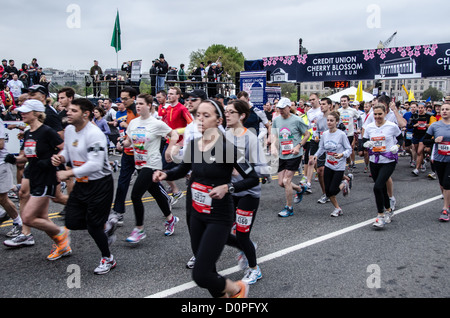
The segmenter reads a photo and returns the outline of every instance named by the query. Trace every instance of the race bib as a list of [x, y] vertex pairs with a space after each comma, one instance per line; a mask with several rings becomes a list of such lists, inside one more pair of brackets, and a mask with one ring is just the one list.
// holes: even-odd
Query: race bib
[[442, 142], [438, 144], [438, 153], [439, 155], [450, 156], [450, 142]]
[[209, 195], [209, 192], [214, 188], [211, 186], [206, 186], [196, 182], [195, 182], [191, 184], [192, 201], [192, 205], [195, 210], [200, 213], [210, 214], [211, 213], [211, 209], [212, 199]]
[[146, 162], [148, 150], [144, 150], [136, 149], [134, 153], [135, 165], [140, 167], [144, 166], [147, 162], [147, 160]]
[[386, 140], [384, 136], [379, 136], [381, 137], [372, 137], [371, 140], [372, 141], [374, 142], [374, 145], [372, 149], [373, 152], [385, 152], [386, 150]]
[[250, 227], [252, 223], [253, 215], [253, 211], [245, 211], [240, 209], [236, 209], [236, 230], [242, 233], [246, 233], [250, 231]]
[[406, 138], [407, 140], [411, 140], [413, 136], [413, 132], [406, 132]]
[[426, 126], [427, 122], [425, 121], [418, 121], [418, 130], [426, 130]]
[[[85, 177], [76, 178], [76, 182], [85, 183], [89, 182], [88, 181], [88, 176], [83, 176]], [[76, 167], [80, 167], [86, 162], [77, 161], [73, 161], [73, 166]]]
[[291, 154], [292, 149], [294, 148], [293, 144], [293, 140], [284, 140], [280, 142], [281, 146], [281, 151], [282, 155], [287, 155]]
[[336, 165], [338, 164], [338, 160], [333, 156], [337, 153], [335, 152], [327, 152], [327, 154], [326, 158], [328, 163], [332, 165]]
[[32, 140], [26, 140], [24, 144], [24, 153], [27, 158], [33, 158], [37, 157], [36, 150], [36, 141]]

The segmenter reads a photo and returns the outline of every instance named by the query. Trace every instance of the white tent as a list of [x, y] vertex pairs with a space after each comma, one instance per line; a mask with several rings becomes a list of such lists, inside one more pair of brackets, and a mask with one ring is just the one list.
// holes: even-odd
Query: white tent
[[[355, 100], [357, 88], [355, 87], [350, 87], [348, 88], [336, 93], [329, 96], [327, 97], [329, 98], [334, 102], [340, 102], [340, 98], [344, 95], [348, 95], [349, 96], [351, 101]], [[366, 102], [371, 101], [375, 98], [374, 97], [373, 95], [364, 91], [363, 92], [363, 100]]]

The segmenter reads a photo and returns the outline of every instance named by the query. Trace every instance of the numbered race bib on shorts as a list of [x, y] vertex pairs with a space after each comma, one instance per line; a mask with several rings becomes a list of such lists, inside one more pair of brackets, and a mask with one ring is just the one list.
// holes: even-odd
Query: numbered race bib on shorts
[[192, 201], [192, 205], [195, 210], [200, 213], [210, 214], [211, 213], [211, 209], [212, 199], [209, 195], [209, 192], [214, 188], [211, 186], [206, 186], [196, 182], [195, 182], [191, 185]]
[[450, 142], [442, 142], [438, 144], [438, 153], [439, 155], [450, 156]]
[[253, 213], [253, 211], [245, 211], [237, 208], [236, 213], [236, 230], [242, 233], [246, 233], [250, 231], [250, 227], [252, 223]]

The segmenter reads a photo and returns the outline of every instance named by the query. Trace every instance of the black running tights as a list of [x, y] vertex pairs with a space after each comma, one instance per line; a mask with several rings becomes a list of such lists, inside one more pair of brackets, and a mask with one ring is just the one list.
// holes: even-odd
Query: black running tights
[[232, 225], [229, 225], [217, 223], [210, 223], [196, 216], [190, 216], [190, 228], [192, 249], [196, 258], [195, 264], [192, 275], [193, 279], [199, 287], [208, 289], [212, 297], [222, 297], [226, 284], [226, 279], [217, 273], [216, 264], [223, 250], [228, 238]]
[[131, 194], [131, 198], [133, 205], [136, 221], [136, 226], [142, 226], [144, 219], [144, 206], [142, 202], [142, 197], [147, 190], [153, 197], [157, 203], [163, 214], [167, 217], [171, 213], [171, 209], [169, 201], [169, 197], [166, 191], [159, 181], [158, 183], [153, 182], [152, 178], [154, 170], [149, 168], [143, 168], [138, 171], [138, 175], [135, 181]]
[[396, 166], [396, 162], [386, 163], [376, 163], [370, 162], [370, 169], [373, 179], [375, 183], [373, 189], [375, 197], [378, 213], [384, 213], [385, 209], [390, 209], [390, 201], [388, 196], [386, 183], [393, 173]]

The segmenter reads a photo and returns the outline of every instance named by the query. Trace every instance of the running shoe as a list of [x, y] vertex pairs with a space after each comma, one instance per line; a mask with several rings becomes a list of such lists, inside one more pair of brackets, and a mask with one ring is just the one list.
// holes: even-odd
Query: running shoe
[[134, 228], [130, 235], [126, 240], [128, 242], [133, 244], [137, 244], [138, 243], [145, 238], [146, 238], [146, 235], [144, 231], [137, 228]]
[[372, 225], [374, 227], [379, 228], [383, 228], [386, 222], [385, 221], [385, 217], [383, 216], [378, 216], [375, 221]]
[[342, 182], [344, 186], [343, 185], [342, 192], [344, 197], [348, 195], [349, 193], [349, 184], [347, 180], [343, 180]]
[[301, 202], [303, 198], [303, 194], [306, 192], [307, 188], [305, 185], [300, 185], [301, 189], [301, 191], [297, 191], [294, 199], [294, 203], [298, 204], [299, 203]]
[[327, 194], [323, 194], [318, 200], [317, 202], [321, 204], [324, 204], [330, 201], [330, 199], [325, 195]]
[[117, 172], [119, 168], [119, 164], [118, 160], [114, 160], [113, 165], [113, 171], [116, 172]]
[[7, 240], [4, 241], [3, 244], [8, 247], [20, 247], [33, 246], [35, 243], [33, 235], [31, 234], [27, 235], [21, 234], [11, 239]]
[[47, 259], [52, 261], [60, 258], [64, 256], [69, 256], [72, 252], [70, 245], [70, 240], [69, 233], [70, 231], [65, 227], [63, 227], [61, 233], [57, 235], [52, 238], [55, 242], [56, 244], [53, 245], [53, 249], [49, 255], [48, 254]]
[[173, 216], [172, 221], [166, 221], [165, 224], [165, 236], [171, 236], [174, 232], [174, 228], [175, 224], [177, 224], [179, 220], [179, 218], [175, 216]]
[[179, 192], [172, 194], [172, 201], [169, 203], [172, 205], [176, 204], [180, 198], [182, 198], [184, 195], [182, 191], [179, 191]]
[[94, 274], [98, 275], [102, 275], [107, 273], [112, 269], [116, 267], [116, 262], [112, 254], [111, 255], [109, 258], [105, 257], [102, 258], [98, 267], [94, 269]]
[[414, 169], [412, 172], [412, 174], [414, 174], [416, 176], [420, 175], [419, 174], [419, 170], [418, 169]]
[[426, 163], [424, 162], [420, 170], [422, 172], [426, 172]]
[[394, 215], [394, 212], [391, 205], [391, 211], [386, 211], [385, 214], [385, 223], [387, 224], [391, 223], [391, 221]]
[[188, 262], [187, 261], [186, 268], [191, 269], [193, 269], [195, 264], [195, 260], [196, 260], [195, 256], [192, 256]]
[[410, 166], [411, 168], [415, 168], [416, 164], [416, 162], [414, 161], [410, 161]]
[[369, 171], [369, 167], [367, 166], [366, 165], [364, 169], [364, 173], [370, 172]]
[[293, 208], [289, 208], [288, 206], [285, 206], [283, 210], [278, 213], [278, 216], [281, 217], [288, 217], [293, 215], [294, 214], [293, 212]]
[[53, 244], [53, 248], [51, 252], [47, 257], [47, 259], [53, 261], [58, 259], [62, 257], [69, 256], [72, 252], [71, 248], [67, 245], [66, 247], [61, 247], [55, 244]]
[[335, 208], [333, 212], [332, 212], [330, 216], [332, 217], [336, 217], [344, 215], [343, 214], [343, 213], [341, 209]]
[[448, 213], [448, 211], [444, 209], [443, 209], [440, 215], [439, 220], [442, 222], [448, 222], [450, 219]]
[[113, 210], [111, 210], [111, 212], [108, 218], [108, 220], [107, 222], [115, 223], [116, 225], [120, 227], [123, 226], [123, 213], [120, 213]]
[[348, 180], [349, 189], [352, 189], [352, 185], [354, 177], [354, 175], [352, 174], [348, 174], [349, 182]]
[[311, 183], [306, 183], [306, 193], [307, 193], [311, 194], [312, 192]]
[[437, 180], [435, 179], [437, 178], [435, 172], [431, 172], [428, 174], [428, 178], [433, 180]]
[[16, 237], [22, 233], [22, 225], [16, 224], [13, 223], [13, 225], [12, 229], [8, 232], [7, 232], [6, 236], [11, 238]]
[[248, 296], [249, 288], [248, 284], [242, 281], [237, 281], [236, 283], [241, 287], [239, 292], [231, 297], [232, 298], [247, 298]]
[[249, 285], [251, 285], [255, 283], [260, 279], [262, 278], [262, 274], [259, 266], [258, 265], [256, 269], [248, 268], [243, 278], [242, 279], [243, 282]]

